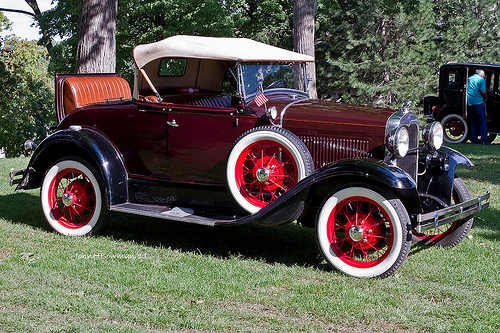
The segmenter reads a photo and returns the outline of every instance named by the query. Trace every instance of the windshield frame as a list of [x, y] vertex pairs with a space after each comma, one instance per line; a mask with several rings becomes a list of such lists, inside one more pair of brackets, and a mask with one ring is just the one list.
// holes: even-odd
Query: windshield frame
[[[306, 95], [309, 99], [309, 92], [308, 85], [309, 79], [307, 76], [306, 67], [304, 62], [292, 62], [298, 65], [301, 69], [302, 72], [301, 77], [304, 81], [303, 83], [305, 88], [303, 90], [288, 88], [273, 88], [267, 89], [263, 87], [263, 92], [276, 91], [286, 91], [293, 94]], [[245, 89], [245, 83], [243, 71], [243, 67], [245, 63], [240, 62], [236, 62], [237, 74], [237, 85], [238, 93], [246, 103], [256, 95], [256, 91], [251, 93], [247, 93]]]

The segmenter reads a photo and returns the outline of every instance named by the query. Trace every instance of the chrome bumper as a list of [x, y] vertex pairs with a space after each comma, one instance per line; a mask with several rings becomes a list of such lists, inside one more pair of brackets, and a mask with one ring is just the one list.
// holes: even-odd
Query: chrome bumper
[[471, 216], [482, 209], [489, 206], [490, 193], [488, 191], [486, 194], [462, 203], [439, 210], [423, 214], [418, 214], [416, 217], [416, 230], [418, 233], [460, 220], [464, 219]]

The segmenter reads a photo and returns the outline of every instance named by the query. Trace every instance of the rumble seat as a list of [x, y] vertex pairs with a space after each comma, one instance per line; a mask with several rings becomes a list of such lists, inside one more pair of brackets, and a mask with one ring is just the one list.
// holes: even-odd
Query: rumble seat
[[79, 76], [75, 77], [69, 77], [64, 80], [63, 89], [63, 95], [64, 113], [66, 115], [78, 108], [89, 104], [109, 102], [112, 101], [123, 100], [132, 98], [130, 86], [126, 80], [117, 76]]

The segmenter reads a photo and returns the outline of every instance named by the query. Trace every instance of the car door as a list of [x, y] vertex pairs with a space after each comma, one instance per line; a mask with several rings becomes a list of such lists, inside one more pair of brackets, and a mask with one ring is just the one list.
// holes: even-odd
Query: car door
[[138, 102], [129, 110], [123, 110], [121, 115], [113, 116], [110, 127], [116, 127], [107, 131], [109, 135], [122, 153], [129, 172], [133, 176], [161, 179], [171, 179], [170, 172], [168, 168], [168, 154], [166, 142], [168, 129], [166, 125], [167, 113], [167, 109], [159, 103]]
[[462, 66], [458, 67], [448, 67], [444, 73], [443, 72], [442, 84], [443, 100], [447, 110], [452, 110], [456, 113], [464, 110], [464, 103], [466, 103], [466, 88], [467, 68]]
[[170, 173], [172, 180], [176, 182], [214, 184], [225, 184], [225, 172], [227, 155], [232, 145], [238, 137], [238, 116], [236, 108], [221, 108], [209, 106], [173, 105], [168, 108], [167, 135], [167, 141]]
[[488, 124], [488, 131], [495, 133], [500, 133], [500, 89], [499, 84], [500, 68], [494, 68], [493, 70], [489, 71], [490, 77], [486, 76], [487, 90], [488, 97], [486, 103], [487, 116]]

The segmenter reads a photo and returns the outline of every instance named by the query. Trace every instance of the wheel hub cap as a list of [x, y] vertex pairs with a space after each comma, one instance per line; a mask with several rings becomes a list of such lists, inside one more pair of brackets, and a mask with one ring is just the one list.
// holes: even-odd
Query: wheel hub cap
[[349, 229], [349, 235], [354, 242], [358, 242], [362, 240], [364, 236], [364, 233], [362, 228], [358, 226], [354, 226]]
[[256, 172], [256, 177], [258, 181], [263, 182], [264, 182], [268, 181], [270, 174], [269, 170], [265, 168], [259, 168]]
[[257, 181], [256, 185], [262, 188], [266, 188], [268, 190], [274, 190], [283, 187], [286, 176], [285, 175], [285, 171], [283, 168], [283, 163], [279, 160], [273, 157], [266, 156], [259, 159], [253, 169], [254, 176]]
[[379, 221], [370, 214], [366, 214], [358, 213], [359, 214], [349, 216], [350, 221], [345, 226], [345, 233], [350, 236], [347, 239], [355, 249], [369, 250], [376, 246], [383, 237], [383, 233], [381, 229]]
[[62, 201], [65, 206], [70, 206], [73, 202], [73, 196], [69, 193], [64, 193], [62, 197]]

